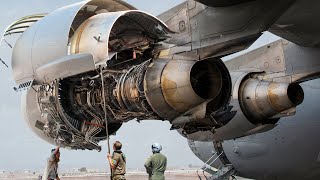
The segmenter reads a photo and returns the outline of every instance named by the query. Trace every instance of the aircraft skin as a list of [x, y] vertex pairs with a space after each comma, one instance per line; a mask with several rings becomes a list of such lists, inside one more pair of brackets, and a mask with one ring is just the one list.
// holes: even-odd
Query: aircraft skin
[[[218, 169], [226, 165], [231, 164], [236, 171], [237, 175], [244, 177], [256, 179], [316, 179], [320, 176], [319, 151], [320, 142], [317, 139], [319, 133], [318, 129], [320, 125], [316, 114], [319, 109], [317, 105], [319, 94], [319, 79], [315, 79], [300, 84], [305, 94], [305, 98], [302, 104], [298, 106], [295, 115], [281, 118], [273, 129], [269, 131], [248, 136], [220, 142], [211, 142], [188, 140], [191, 149], [197, 157], [208, 164]], [[232, 69], [232, 64], [238, 64], [234, 62], [237, 57], [229, 58], [226, 62], [228, 69]], [[265, 47], [279, 42], [279, 40], [259, 48], [263, 50]], [[224, 157], [220, 157], [213, 161], [223, 150]], [[311, 49], [295, 46], [299, 49], [301, 48], [306, 52]], [[216, 145], [222, 143], [222, 149]], [[310, 48], [316, 50], [318, 48]], [[303, 54], [300, 50], [299, 54]], [[264, 36], [265, 39], [269, 36]], [[315, 67], [317, 66], [315, 62]]]
[[[188, 140], [191, 149], [199, 159], [209, 164], [218, 169], [225, 165], [230, 163], [235, 170], [237, 175], [244, 177], [256, 179], [318, 179], [320, 176], [320, 151], [319, 153], [320, 144], [317, 138], [319, 135], [319, 125], [318, 118], [316, 114], [319, 110], [317, 103], [319, 100], [319, 80], [314, 77], [317, 80], [311, 80], [300, 84], [305, 94], [305, 98], [302, 104], [298, 106], [295, 115], [281, 118], [273, 129], [269, 131], [231, 140], [221, 141], [222, 148], [217, 148], [214, 142], [208, 142], [192, 140]], [[316, 26], [316, 23], [312, 23], [311, 15], [315, 16], [319, 15], [314, 9], [318, 4], [314, 2], [310, 4], [299, 0], [275, 25], [271, 27], [270, 31], [304, 46], [314, 46], [312, 42], [320, 40], [310, 26], [312, 24]], [[289, 24], [294, 28], [294, 23], [300, 24], [305, 20], [305, 28], [300, 27], [300, 36], [295, 36], [294, 29], [292, 34], [279, 31], [279, 24], [286, 24], [286, 19], [291, 16]], [[307, 47], [297, 51], [293, 50], [284, 55], [287, 58], [310, 53]], [[320, 54], [314, 54], [307, 58], [301, 58], [297, 61], [306, 61], [313, 58], [318, 59]], [[214, 162], [210, 158], [215, 159], [223, 150], [225, 157], [219, 158]], [[235, 68], [231, 68], [233, 59], [229, 59], [227, 66], [229, 71]], [[316, 68], [319, 64], [315, 61], [307, 63], [311, 72], [310, 63]], [[307, 11], [310, 16], [299, 16]], [[244, 62], [236, 63], [236, 66], [249, 62], [242, 60]], [[318, 48], [309, 48], [318, 51]], [[290, 32], [290, 27], [285, 27]], [[302, 8], [297, 11], [298, 7]], [[308, 43], [306, 39], [310, 40]]]
[[[227, 166], [238, 175], [259, 179], [310, 179], [319, 177], [319, 148], [317, 143], [317, 119], [314, 115], [318, 108], [314, 104], [317, 100], [320, 68], [319, 33], [319, 25], [316, 18], [319, 14], [320, 1], [307, 2], [302, 0], [280, 0], [276, 2], [261, 0], [189, 0], [156, 17], [137, 10], [132, 6], [120, 0], [91, 0], [61, 8], [45, 16], [30, 16], [13, 23], [4, 34], [22, 33], [14, 47], [12, 60], [13, 76], [18, 86], [15, 90], [25, 90], [22, 96], [22, 108], [27, 124], [36, 134], [49, 143], [74, 149], [101, 150], [98, 142], [115, 133], [123, 123], [133, 119], [142, 120], [148, 119], [167, 120], [172, 124], [171, 130], [176, 130], [189, 140], [190, 146], [194, 153], [205, 162], [216, 152], [220, 155], [211, 166], [216, 167]], [[259, 38], [267, 30], [287, 40], [279, 40], [223, 62], [221, 58], [247, 48]], [[21, 24], [31, 21], [35, 23], [25, 30]]]
[[[224, 143], [225, 152], [230, 155], [230, 159], [234, 167], [238, 168], [243, 175], [260, 179], [316, 179], [320, 177], [319, 151], [320, 145], [316, 137], [319, 135], [319, 123], [317, 115], [314, 115], [320, 110], [317, 105], [319, 94], [319, 80], [311, 80], [313, 81], [303, 83], [302, 86], [307, 95], [303, 104], [296, 110], [300, 112], [292, 117], [284, 118], [278, 123], [277, 127], [269, 132], [255, 135], [233, 141], [228, 141]], [[231, 155], [237, 146], [240, 154], [237, 158]], [[251, 169], [255, 166], [255, 170]], [[260, 145], [262, 147], [255, 147]]]
[[[320, 157], [319, 155], [320, 143], [318, 139], [320, 124], [318, 116], [316, 115], [319, 110], [318, 101], [319, 103], [319, 88], [320, 80], [312, 80], [301, 84], [306, 94], [305, 99], [302, 105], [298, 107], [296, 116], [282, 118], [274, 129], [267, 132], [261, 133], [223, 142], [223, 150], [227, 158], [239, 174], [239, 176], [255, 179], [273, 179], [277, 180], [288, 179], [318, 179], [320, 176]], [[205, 162], [216, 152], [213, 142], [188, 141], [191, 149], [201, 160]], [[222, 167], [222, 162], [218, 160], [212, 165], [217, 168]], [[210, 160], [208, 164], [212, 162]]]

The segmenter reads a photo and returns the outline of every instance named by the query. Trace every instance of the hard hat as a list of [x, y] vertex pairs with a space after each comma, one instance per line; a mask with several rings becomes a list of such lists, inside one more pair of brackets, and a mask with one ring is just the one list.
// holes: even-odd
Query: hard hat
[[158, 153], [162, 150], [162, 146], [158, 143], [153, 143], [152, 146], [152, 152], [154, 153]]

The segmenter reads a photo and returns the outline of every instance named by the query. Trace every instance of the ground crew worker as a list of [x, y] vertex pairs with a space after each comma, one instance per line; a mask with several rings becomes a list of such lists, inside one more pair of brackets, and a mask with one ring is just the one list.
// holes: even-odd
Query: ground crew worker
[[58, 164], [60, 160], [60, 154], [59, 147], [55, 148], [57, 149], [52, 149], [51, 152], [51, 154], [47, 161], [47, 164], [43, 175], [42, 180], [60, 180], [59, 176], [58, 175]]
[[113, 145], [113, 149], [114, 151], [112, 155], [108, 154], [108, 158], [109, 164], [111, 168], [112, 172], [111, 171], [112, 178], [113, 176], [112, 180], [125, 180], [126, 166], [126, 158], [122, 151], [121, 152], [122, 145], [119, 141], [115, 141], [115, 142]]
[[145, 165], [144, 165], [148, 174], [149, 174], [149, 180], [165, 180], [164, 172], [165, 172], [167, 164], [167, 158], [162, 154], [159, 152], [162, 150], [162, 146], [158, 143], [154, 143], [153, 145], [152, 143], [152, 149], [153, 155], [150, 156], [145, 163]]

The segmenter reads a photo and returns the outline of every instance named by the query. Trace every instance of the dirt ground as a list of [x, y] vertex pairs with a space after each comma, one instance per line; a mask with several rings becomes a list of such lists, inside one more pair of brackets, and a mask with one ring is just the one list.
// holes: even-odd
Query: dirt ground
[[[105, 173], [96, 173], [92, 174], [72, 174], [74, 175], [61, 174], [60, 179], [63, 180], [110, 180], [110, 176], [109, 178]], [[169, 172], [165, 173], [165, 176], [166, 180], [200, 180], [200, 179], [197, 174], [196, 171], [172, 171], [174, 172]], [[40, 178], [35, 175], [31, 175], [27, 176], [22, 174], [10, 174], [12, 175], [2, 176], [0, 174], [0, 180], [40, 180], [38, 179]], [[148, 180], [148, 176], [144, 173], [138, 172], [134, 172], [132, 173], [128, 173], [126, 176], [126, 180]], [[206, 179], [202, 172], [199, 174], [202, 180]], [[248, 180], [248, 179], [237, 177], [237, 180]], [[208, 174], [204, 174], [208, 177], [210, 177]]]
[[[177, 175], [172, 174], [170, 175], [170, 174], [165, 176], [166, 180], [199, 180], [198, 176], [196, 175], [184, 174], [186, 175], [181, 174]], [[61, 180], [109, 180], [109, 178], [107, 177], [62, 177]], [[128, 175], [130, 176], [126, 176], [126, 180], [148, 180], [148, 176], [144, 175]], [[202, 179], [206, 179], [203, 177], [202, 175]]]
[[[199, 178], [196, 173], [166, 173], [165, 176], [166, 180], [199, 180]], [[60, 179], [63, 180], [110, 180], [110, 178], [104, 175], [82, 175], [80, 176], [61, 176]], [[9, 177], [0, 177], [0, 180], [37, 180], [40, 178], [36, 177], [30, 177], [16, 176], [13, 176]], [[143, 174], [139, 174], [132, 174], [126, 175], [126, 180], [148, 180], [148, 176]], [[203, 179], [207, 179], [202, 175], [201, 173], [201, 178]]]

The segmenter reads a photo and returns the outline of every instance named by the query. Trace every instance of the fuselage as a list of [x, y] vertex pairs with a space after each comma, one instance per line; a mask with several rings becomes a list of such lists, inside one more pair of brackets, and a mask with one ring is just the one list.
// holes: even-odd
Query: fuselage
[[223, 148], [229, 160], [241, 175], [258, 179], [316, 179], [320, 177], [320, 143], [319, 139], [320, 133], [319, 129], [320, 125], [319, 117], [318, 113], [320, 110], [319, 104], [320, 100], [320, 80], [313, 80], [302, 84], [305, 94], [305, 99], [303, 104], [298, 107], [296, 115], [289, 117], [282, 118], [278, 123], [277, 127], [272, 130], [267, 132], [229, 141], [223, 142]]
[[[320, 142], [318, 138], [320, 135], [320, 123], [318, 113], [320, 110], [319, 104], [320, 100], [320, 79], [303, 82], [301, 85], [305, 93], [305, 100], [297, 109], [296, 115], [288, 117], [281, 118], [276, 127], [270, 131], [245, 137], [222, 142], [223, 150], [228, 159], [240, 176], [257, 179], [316, 179], [320, 177]], [[198, 157], [205, 162], [210, 158], [215, 151], [212, 142], [193, 142], [190, 146]], [[219, 160], [213, 164], [218, 168], [221, 162]], [[192, 144], [197, 147], [192, 148]]]

